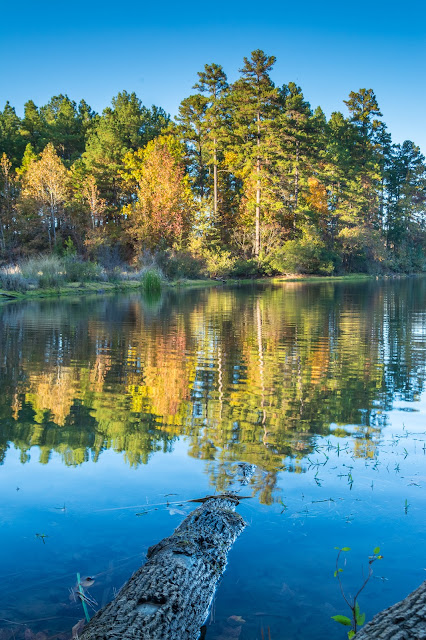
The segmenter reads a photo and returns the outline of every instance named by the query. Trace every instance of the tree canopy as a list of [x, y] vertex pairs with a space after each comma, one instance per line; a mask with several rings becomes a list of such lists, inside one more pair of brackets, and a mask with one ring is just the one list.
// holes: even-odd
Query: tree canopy
[[257, 49], [244, 59], [237, 79], [231, 85], [222, 66], [211, 62], [198, 72], [191, 95], [183, 99], [174, 122], [160, 106], [146, 107], [134, 92], [120, 91], [99, 115], [83, 100], [78, 103], [62, 93], [40, 107], [28, 99], [21, 119], [8, 101], [0, 111], [0, 258], [8, 262], [35, 251], [48, 251], [72, 239], [82, 254], [97, 259], [96, 252], [103, 243], [116, 248], [127, 259], [135, 259], [145, 251], [178, 259], [181, 275], [194, 275], [195, 263], [214, 273], [245, 275], [291, 272], [319, 273], [403, 271], [422, 271], [426, 263], [425, 205], [426, 199], [426, 158], [414, 142], [393, 143], [372, 88], [349, 92], [344, 111], [334, 111], [328, 119], [320, 107], [313, 111], [301, 88], [292, 81], [277, 86], [273, 78], [275, 57]]

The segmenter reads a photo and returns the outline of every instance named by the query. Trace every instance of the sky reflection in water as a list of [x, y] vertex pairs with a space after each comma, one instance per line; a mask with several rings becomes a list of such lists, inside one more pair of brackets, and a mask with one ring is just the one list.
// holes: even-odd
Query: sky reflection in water
[[[81, 605], [69, 596], [78, 572], [96, 578], [90, 592], [101, 607], [143, 561], [148, 546], [171, 533], [191, 507], [182, 501], [231, 487], [236, 462], [244, 459], [259, 466], [248, 492], [254, 496], [238, 508], [250, 525], [232, 549], [228, 569], [217, 593], [207, 634], [210, 640], [237, 637], [243, 639], [270, 638], [345, 638], [345, 630], [329, 618], [337, 613], [347, 614], [334, 577], [335, 546], [351, 546], [344, 577], [350, 593], [356, 590], [373, 547], [380, 546], [385, 559], [375, 565], [375, 576], [360, 600], [368, 619], [418, 586], [425, 577], [424, 539], [426, 422], [425, 415], [426, 282], [423, 278], [395, 282], [331, 283], [171, 291], [151, 300], [135, 294], [5, 305], [0, 312], [0, 382], [1, 530], [0, 633], [24, 637], [25, 628], [51, 635], [68, 632], [83, 615]], [[243, 616], [239, 632], [230, 616]]]

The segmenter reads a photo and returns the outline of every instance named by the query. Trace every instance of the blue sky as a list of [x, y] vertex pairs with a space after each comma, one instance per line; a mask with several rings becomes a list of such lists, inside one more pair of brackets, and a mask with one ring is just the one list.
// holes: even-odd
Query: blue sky
[[202, 4], [198, 1], [145, 3], [131, 1], [120, 3], [76, 0], [69, 4], [50, 1], [30, 2], [25, 1], [18, 4], [8, 3], [3, 7], [0, 28], [0, 109], [8, 98], [21, 115], [26, 99], [32, 98], [38, 105], [46, 103], [53, 94], [65, 93], [77, 101], [84, 97], [98, 112], [108, 105], [112, 96], [122, 89], [134, 90], [146, 105], [158, 104], [174, 115], [181, 99], [189, 95], [197, 73], [208, 62], [216, 62], [223, 65], [231, 81], [237, 77], [243, 57], [258, 47], [278, 58], [272, 77], [277, 85], [293, 80], [299, 84], [313, 107], [322, 106], [328, 116], [334, 110], [346, 111], [343, 102], [351, 90], [373, 87], [394, 141], [414, 140], [426, 154], [425, 104], [426, 100], [426, 5], [418, 0], [412, 0], [407, 4], [388, 2], [361, 3], [294, 1], [260, 3], [219, 1]]

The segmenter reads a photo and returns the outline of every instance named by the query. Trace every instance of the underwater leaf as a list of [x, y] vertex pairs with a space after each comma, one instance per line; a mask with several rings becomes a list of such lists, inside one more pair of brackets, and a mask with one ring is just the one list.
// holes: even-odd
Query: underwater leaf
[[348, 636], [349, 640], [351, 640], [354, 636], [355, 638], [355, 632], [352, 630], [351, 630], [348, 632]]
[[374, 554], [376, 555], [380, 553], [380, 547], [375, 547], [373, 551]]
[[346, 552], [351, 550], [352, 549], [348, 547], [344, 547], [340, 550]]
[[233, 621], [239, 623], [245, 623], [245, 620], [239, 615], [231, 615], [233, 616], [229, 616], [228, 621]]
[[85, 588], [89, 588], [90, 587], [94, 584], [95, 580], [94, 579], [90, 577], [86, 577], [80, 581], [81, 586]]
[[346, 616], [341, 615], [338, 615], [330, 617], [337, 622], [345, 626], [351, 626], [352, 624], [351, 620]]

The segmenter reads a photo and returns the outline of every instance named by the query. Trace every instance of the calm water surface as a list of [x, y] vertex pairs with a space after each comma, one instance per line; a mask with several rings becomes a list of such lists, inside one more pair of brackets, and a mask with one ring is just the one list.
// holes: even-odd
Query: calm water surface
[[[426, 395], [426, 279], [359, 283], [289, 283], [281, 286], [226, 288], [166, 292], [156, 300], [137, 294], [5, 304], [0, 309], [0, 525], [0, 639], [32, 637], [68, 638], [72, 626], [83, 617], [82, 605], [72, 597], [77, 572], [96, 579], [89, 592], [100, 606], [107, 603], [144, 559], [147, 547], [172, 532], [192, 507], [182, 501], [235, 487], [233, 477], [239, 460], [254, 463], [258, 468], [239, 511], [250, 525], [234, 546], [208, 622], [207, 640], [269, 638], [273, 639], [346, 639], [346, 631], [329, 617], [347, 613], [334, 576], [335, 546], [351, 546], [343, 576], [348, 593], [356, 591], [373, 548], [379, 545], [385, 558], [374, 565], [375, 575], [359, 601], [368, 618], [405, 595], [425, 580]], [[239, 625], [229, 616], [242, 616]]]

